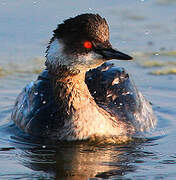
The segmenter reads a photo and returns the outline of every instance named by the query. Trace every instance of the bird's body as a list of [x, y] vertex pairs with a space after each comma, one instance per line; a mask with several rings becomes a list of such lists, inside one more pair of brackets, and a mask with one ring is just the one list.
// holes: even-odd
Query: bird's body
[[[122, 59], [131, 59], [131, 57], [113, 49], [109, 42], [109, 33], [108, 26], [105, 20], [98, 15], [88, 14], [83, 14], [65, 21], [64, 23], [59, 25], [55, 31], [48, 48], [46, 58], [46, 69], [41, 73], [36, 81], [31, 83], [25, 87], [18, 97], [15, 104], [12, 114], [12, 118], [16, 125], [26, 132], [34, 136], [48, 138], [58, 140], [81, 140], [88, 139], [94, 136], [98, 136], [115, 137], [133, 135], [135, 132], [147, 130], [155, 125], [156, 121], [150, 105], [138, 91], [126, 72], [121, 68], [116, 68], [107, 63], [100, 65], [107, 59], [117, 58]], [[85, 26], [82, 31], [78, 32], [79, 26]], [[89, 69], [94, 69], [89, 71]]]

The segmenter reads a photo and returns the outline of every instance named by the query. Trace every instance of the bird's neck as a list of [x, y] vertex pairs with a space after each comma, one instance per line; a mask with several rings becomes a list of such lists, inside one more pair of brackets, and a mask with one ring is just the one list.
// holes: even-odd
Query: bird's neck
[[[95, 136], [110, 135], [115, 134], [113, 135], [118, 135], [122, 133], [122, 129], [116, 118], [111, 116], [108, 112], [98, 106], [91, 95], [85, 82], [85, 72], [82, 72], [75, 75], [72, 75], [54, 80], [54, 92], [57, 102], [59, 102], [60, 110], [62, 111], [62, 115], [64, 123], [64, 125], [61, 130], [59, 135], [60, 139], [75, 140], [80, 140], [89, 138]], [[116, 128], [118, 124], [118, 131]]]
[[92, 101], [94, 102], [93, 98], [91, 95], [85, 82], [85, 72], [80, 72], [76, 74], [65, 75], [67, 74], [63, 72], [63, 76], [55, 79], [55, 92], [54, 92], [57, 98], [62, 99], [66, 107], [67, 106], [71, 111], [71, 108], [77, 109], [82, 108]]

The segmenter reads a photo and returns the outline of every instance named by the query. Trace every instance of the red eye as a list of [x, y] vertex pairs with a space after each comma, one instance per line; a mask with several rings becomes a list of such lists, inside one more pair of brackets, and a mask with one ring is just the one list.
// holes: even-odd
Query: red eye
[[92, 48], [92, 43], [89, 41], [85, 41], [84, 43], [84, 47], [88, 49]]

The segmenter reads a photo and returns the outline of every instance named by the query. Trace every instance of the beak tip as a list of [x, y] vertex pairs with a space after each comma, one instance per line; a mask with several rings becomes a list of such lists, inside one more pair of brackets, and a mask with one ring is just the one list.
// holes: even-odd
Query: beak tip
[[127, 60], [133, 60], [133, 57], [129, 56]]
[[113, 59], [122, 60], [131, 60], [134, 58], [126, 54], [112, 48], [102, 48], [98, 47], [100, 48], [95, 48], [96, 53], [100, 54], [105, 58], [103, 59], [109, 60]]
[[121, 56], [122, 57], [118, 59], [120, 60], [133, 60], [133, 57], [130, 56], [126, 54], [124, 54]]

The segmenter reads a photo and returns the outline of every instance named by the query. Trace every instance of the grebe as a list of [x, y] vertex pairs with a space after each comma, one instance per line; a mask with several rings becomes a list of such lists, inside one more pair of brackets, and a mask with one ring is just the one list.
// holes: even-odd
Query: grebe
[[136, 88], [133, 82], [126, 71], [122, 68], [114, 67], [113, 64], [105, 61], [112, 59], [131, 60], [131, 57], [117, 50], [113, 49], [109, 41], [109, 28], [106, 20], [97, 14], [82, 14], [64, 21], [62, 24], [59, 24], [52, 37], [46, 52], [46, 69], [39, 75], [37, 80], [27, 85], [19, 95], [16, 100], [11, 117], [17, 126], [25, 132], [35, 137], [41, 137], [58, 140], [85, 140], [94, 137], [111, 137], [130, 136], [138, 132], [142, 132], [154, 127], [156, 123], [156, 119], [154, 115], [150, 104]]

